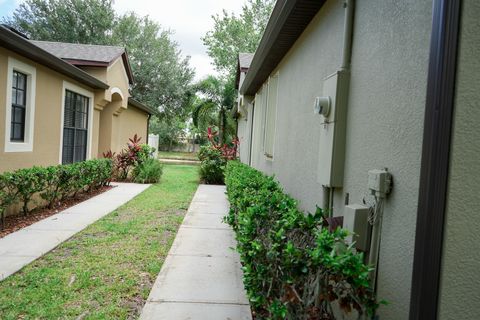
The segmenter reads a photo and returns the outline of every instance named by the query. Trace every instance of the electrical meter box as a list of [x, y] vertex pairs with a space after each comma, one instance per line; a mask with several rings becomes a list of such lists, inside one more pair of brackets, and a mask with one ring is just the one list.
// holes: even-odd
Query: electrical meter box
[[338, 71], [331, 75], [324, 80], [323, 92], [323, 96], [330, 98], [330, 108], [326, 116], [323, 115], [319, 116], [320, 126], [319, 149], [319, 157], [317, 179], [319, 183], [327, 187], [342, 187], [345, 156], [346, 116], [348, 99], [349, 77], [349, 72], [345, 71]]
[[368, 219], [370, 208], [366, 206], [358, 204], [353, 204], [345, 207], [343, 222], [343, 228], [349, 231], [350, 234], [347, 239], [348, 243], [356, 242], [355, 247], [359, 250], [364, 251], [368, 251], [369, 241], [369, 226]]

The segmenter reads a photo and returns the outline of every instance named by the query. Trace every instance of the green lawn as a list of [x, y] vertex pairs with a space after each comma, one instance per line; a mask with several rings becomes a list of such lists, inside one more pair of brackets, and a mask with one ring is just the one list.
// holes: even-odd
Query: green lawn
[[179, 152], [175, 152], [159, 151], [158, 153], [158, 157], [161, 158], [167, 159], [184, 160], [198, 160], [198, 155], [197, 153]]
[[128, 319], [137, 318], [173, 241], [174, 237], [197, 187], [198, 181], [197, 166], [166, 165], [161, 182], [151, 187], [122, 207], [106, 216], [13, 276], [0, 283], [0, 319]]

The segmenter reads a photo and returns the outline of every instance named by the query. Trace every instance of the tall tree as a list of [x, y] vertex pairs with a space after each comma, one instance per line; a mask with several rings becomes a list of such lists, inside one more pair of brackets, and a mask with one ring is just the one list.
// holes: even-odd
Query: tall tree
[[115, 13], [113, 9], [111, 0], [27, 0], [16, 9], [11, 18], [4, 19], [4, 22], [14, 27], [18, 30], [24, 33], [33, 39], [65, 42], [95, 44], [106, 44], [110, 43], [110, 35], [115, 23]]
[[213, 59], [215, 67], [221, 74], [230, 78], [234, 77], [236, 70], [238, 53], [243, 52], [254, 53], [260, 41], [271, 13], [275, 0], [247, 0], [246, 4], [243, 6], [241, 14], [237, 16], [224, 10], [221, 15], [217, 14], [212, 17], [214, 21], [214, 26], [212, 30], [208, 31], [202, 39], [204, 44], [207, 48], [208, 55]]
[[27, 0], [16, 9], [11, 18], [4, 19], [4, 22], [13, 26], [33, 39], [40, 40], [90, 44], [99, 44], [116, 45], [126, 47], [130, 60], [135, 80], [132, 92], [134, 97], [158, 110], [158, 116], [162, 118], [174, 118], [181, 114], [185, 116], [188, 112], [185, 107], [190, 102], [191, 96], [190, 84], [195, 72], [189, 67], [189, 58], [182, 56], [177, 43], [172, 40], [172, 31], [163, 29], [160, 25], [146, 17], [140, 17], [131, 12], [120, 16], [116, 15], [112, 6], [112, 0]]
[[183, 58], [177, 44], [171, 39], [172, 31], [168, 30], [162, 30], [159, 25], [147, 17], [140, 17], [133, 13], [128, 13], [118, 18], [112, 36], [113, 43], [126, 47], [135, 77], [135, 82], [132, 88], [133, 95], [144, 103], [157, 107], [161, 118], [183, 118], [190, 111], [186, 108], [192, 95], [189, 85], [195, 74], [189, 65], [189, 57]]
[[231, 81], [225, 81], [224, 79], [212, 76], [208, 76], [207, 78], [199, 82], [196, 87], [200, 97], [192, 113], [193, 123], [196, 127], [200, 127], [201, 122], [216, 120], [209, 124], [218, 126], [219, 133], [219, 143], [222, 144], [225, 142], [226, 134], [232, 134], [229, 118], [230, 114], [229, 111], [233, 105], [235, 94], [235, 89]]

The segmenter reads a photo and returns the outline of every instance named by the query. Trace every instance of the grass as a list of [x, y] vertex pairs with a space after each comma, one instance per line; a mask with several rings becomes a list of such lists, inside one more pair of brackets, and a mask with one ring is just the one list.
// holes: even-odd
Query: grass
[[153, 284], [171, 245], [198, 183], [197, 166], [166, 165], [161, 182], [152, 186], [126, 204], [90, 226], [46, 255], [0, 283], [0, 319], [128, 319], [137, 318]]
[[197, 153], [181, 152], [175, 152], [159, 151], [158, 153], [158, 157], [161, 158], [167, 159], [184, 160], [198, 160], [198, 156]]

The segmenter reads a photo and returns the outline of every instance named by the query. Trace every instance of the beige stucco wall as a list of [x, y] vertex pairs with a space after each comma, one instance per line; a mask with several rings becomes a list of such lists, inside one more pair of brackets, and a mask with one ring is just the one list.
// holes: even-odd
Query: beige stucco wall
[[478, 212], [480, 207], [480, 192], [478, 186], [480, 179], [480, 91], [480, 63], [479, 59], [480, 29], [480, 3], [474, 0], [463, 1], [457, 71], [455, 105], [450, 168], [450, 172], [444, 240], [442, 272], [439, 306], [439, 318], [443, 320], [458, 319], [472, 320], [478, 318], [478, 310], [480, 306], [480, 276], [479, 272], [480, 260], [480, 221]]
[[141, 132], [144, 140], [146, 139], [146, 130], [148, 123], [146, 114], [136, 109], [132, 110], [135, 107], [128, 106], [129, 88], [129, 84], [123, 61], [121, 56], [106, 68], [97, 68], [95, 67], [83, 68], [83, 70], [107, 83], [111, 87], [105, 93], [105, 104], [99, 110], [100, 115], [99, 126], [99, 136], [97, 153], [100, 158], [104, 152], [111, 150], [117, 153], [123, 149], [128, 141], [128, 137], [133, 136], [132, 132]]
[[136, 133], [138, 137], [141, 137], [141, 143], [147, 143], [148, 117], [147, 113], [134, 107], [129, 105], [127, 110], [122, 113], [119, 118], [119, 124], [118, 137], [119, 147], [124, 148], [129, 138], [132, 138]]
[[[347, 118], [345, 171], [344, 187], [336, 189], [334, 195], [334, 215], [343, 215], [345, 195], [349, 193], [350, 203], [361, 203], [364, 197], [368, 199], [367, 176], [368, 170], [387, 167], [394, 177], [394, 188], [385, 205], [381, 244], [379, 273], [377, 285], [379, 298], [389, 301], [389, 306], [381, 306], [378, 313], [381, 319], [408, 319], [420, 166], [431, 21], [431, 1], [395, 1], [373, 0], [356, 2], [350, 89]], [[255, 105], [253, 149], [253, 166], [267, 173], [275, 174], [287, 192], [300, 201], [300, 207], [312, 211], [324, 202], [322, 187], [317, 181], [317, 174], [320, 149], [318, 139], [321, 127], [321, 117], [313, 114], [314, 98], [323, 94], [323, 79], [337, 70], [341, 62], [343, 38], [344, 9], [341, 1], [329, 0], [324, 6], [273, 73], [279, 72], [279, 81], [276, 128], [273, 162], [265, 159], [262, 152], [263, 138], [264, 110]]]
[[[63, 82], [64, 80], [90, 91], [94, 91], [93, 90], [81, 85], [77, 82], [34, 62], [24, 58], [4, 48], [0, 48], [0, 172], [37, 165], [41, 166], [54, 165], [59, 163], [61, 140], [60, 136], [63, 123], [63, 119], [61, 118], [63, 105]], [[36, 68], [36, 85], [35, 108], [33, 152], [4, 152], [5, 134], [11, 134], [5, 132], [6, 112], [6, 108], [11, 106], [6, 106], [6, 90], [10, 90], [7, 86], [7, 65], [9, 56], [23, 62]], [[92, 155], [96, 155], [96, 144], [95, 140], [98, 139], [98, 126], [93, 125], [92, 138]], [[94, 113], [93, 120], [94, 125], [99, 120]]]
[[122, 103], [122, 108], [127, 108], [128, 103], [129, 91], [129, 86], [128, 79], [123, 62], [122, 58], [120, 56], [116, 61], [111, 64], [107, 69], [106, 82], [110, 87], [107, 91], [111, 96], [118, 88], [120, 90], [123, 98]]

